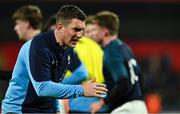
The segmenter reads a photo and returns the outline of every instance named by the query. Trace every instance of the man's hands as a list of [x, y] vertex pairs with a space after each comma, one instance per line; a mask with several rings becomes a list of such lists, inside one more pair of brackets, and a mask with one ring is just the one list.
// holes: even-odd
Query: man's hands
[[89, 97], [98, 97], [103, 98], [104, 97], [104, 93], [105, 95], [107, 91], [108, 91], [103, 84], [99, 84], [95, 83], [95, 79], [96, 81], [95, 77], [93, 80], [90, 80], [86, 82], [82, 85], [83, 87], [84, 92], [84, 96]]

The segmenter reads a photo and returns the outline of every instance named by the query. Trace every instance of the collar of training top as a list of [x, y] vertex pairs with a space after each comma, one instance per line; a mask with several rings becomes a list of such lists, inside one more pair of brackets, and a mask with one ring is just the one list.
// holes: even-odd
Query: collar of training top
[[52, 44], [53, 48], [57, 51], [56, 52], [64, 53], [67, 47], [65, 46], [66, 47], [61, 47], [57, 41], [56, 41], [55, 37], [54, 30], [49, 31], [50, 33], [50, 35], [52, 39]]

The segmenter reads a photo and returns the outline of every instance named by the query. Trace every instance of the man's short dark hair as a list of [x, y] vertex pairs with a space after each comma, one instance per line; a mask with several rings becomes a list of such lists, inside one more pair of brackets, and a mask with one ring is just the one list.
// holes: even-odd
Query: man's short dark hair
[[24, 6], [16, 10], [12, 17], [13, 21], [16, 21], [18, 19], [30, 22], [31, 26], [35, 29], [41, 29], [43, 21], [43, 16], [39, 7], [34, 5], [27, 5], [25, 6]]
[[61, 22], [62, 23], [66, 25], [72, 20], [70, 19], [78, 19], [82, 21], [85, 21], [86, 19], [86, 14], [80, 9], [76, 6], [74, 5], [63, 5], [59, 10], [57, 13], [56, 22], [57, 23]]
[[99, 26], [104, 27], [108, 29], [111, 35], [118, 34], [120, 23], [119, 16], [116, 14], [112, 12], [108, 11], [102, 11], [98, 13], [97, 13], [94, 18], [94, 22], [98, 24]]

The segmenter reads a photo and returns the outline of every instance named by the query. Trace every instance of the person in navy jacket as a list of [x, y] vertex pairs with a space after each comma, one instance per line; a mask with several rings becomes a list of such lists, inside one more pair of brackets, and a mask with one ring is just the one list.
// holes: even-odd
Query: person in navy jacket
[[63, 5], [57, 13], [56, 25], [54, 30], [40, 34], [36, 36], [32, 39], [25, 43], [22, 47], [20, 51], [13, 71], [12, 78], [10, 81], [9, 86], [4, 99], [2, 103], [2, 113], [54, 113], [58, 112], [58, 104], [57, 99], [66, 98], [70, 98], [82, 96], [91, 97], [103, 97], [102, 94], [106, 93], [107, 89], [103, 85], [95, 83], [95, 79], [87, 81], [82, 85], [74, 85], [62, 84], [61, 82], [63, 79], [67, 69], [73, 56], [73, 49], [83, 34], [85, 26], [85, 22], [86, 16], [83, 11], [76, 6], [72, 5]]

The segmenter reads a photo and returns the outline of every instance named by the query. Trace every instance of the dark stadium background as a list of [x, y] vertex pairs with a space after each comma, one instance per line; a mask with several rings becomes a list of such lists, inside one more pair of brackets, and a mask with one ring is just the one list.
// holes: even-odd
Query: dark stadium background
[[[90, 15], [102, 10], [110, 10], [119, 14], [121, 22], [120, 27], [119, 35], [120, 39], [124, 40], [133, 50], [136, 57], [141, 66], [144, 79], [144, 86], [146, 102], [150, 108], [151, 112], [179, 112], [180, 110], [180, 43], [180, 0], [113, 0], [0, 0], [0, 68], [2, 69], [9, 70], [13, 68], [19, 50], [23, 42], [18, 40], [17, 36], [13, 29], [13, 23], [11, 19], [12, 14], [15, 10], [23, 5], [31, 4], [38, 5], [41, 9], [44, 16], [44, 22], [48, 17], [57, 12], [58, 8], [64, 4], [73, 4], [78, 6], [84, 10], [86, 14]], [[4, 94], [2, 93], [5, 91], [7, 83], [0, 80], [0, 98], [2, 98]]]

